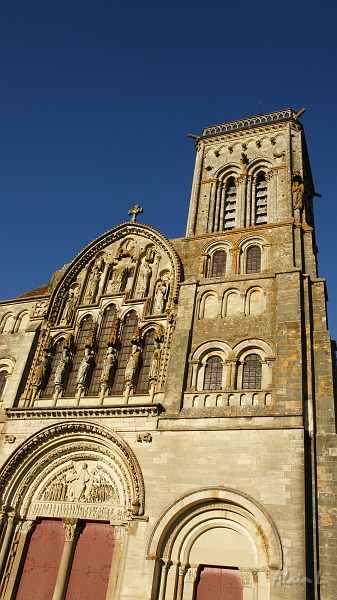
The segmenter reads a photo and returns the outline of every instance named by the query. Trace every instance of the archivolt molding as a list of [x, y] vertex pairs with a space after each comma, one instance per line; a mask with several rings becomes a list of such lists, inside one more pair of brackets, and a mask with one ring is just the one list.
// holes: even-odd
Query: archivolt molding
[[[193, 530], [200, 535], [200, 528], [206, 526], [207, 512], [209, 516], [209, 530], [213, 519], [221, 520], [221, 526], [226, 526], [225, 519], [230, 519], [234, 523], [233, 527], [243, 527], [246, 531], [246, 535], [253, 537], [256, 543], [258, 537], [261, 546], [264, 550], [267, 563], [269, 568], [276, 569], [282, 569], [282, 549], [280, 539], [275, 525], [266, 510], [255, 500], [243, 492], [226, 487], [210, 487], [188, 493], [170, 505], [159, 518], [154, 526], [149, 539], [147, 550], [148, 558], [170, 560], [174, 544], [178, 540], [179, 551], [175, 550], [178, 555], [171, 558], [177, 560], [187, 560], [191, 545], [190, 541], [194, 534]], [[184, 527], [187, 531], [183, 533]]]
[[[46, 514], [50, 516], [76, 516], [84, 518], [101, 518], [119, 520], [143, 515], [145, 498], [144, 483], [140, 467], [132, 450], [119, 435], [108, 429], [90, 422], [76, 421], [66, 421], [46, 428], [35, 434], [20, 446], [7, 461], [0, 472], [0, 484], [2, 488], [2, 505], [11, 506], [22, 518], [28, 514]], [[45, 491], [48, 485], [62, 481], [98, 481], [100, 476], [107, 490], [106, 498], [101, 499], [101, 507], [97, 499], [69, 494], [61, 499], [55, 496], [49, 504]], [[65, 475], [73, 469], [74, 477], [61, 477], [62, 473]], [[92, 474], [88, 474], [88, 464]]]
[[178, 294], [178, 286], [181, 276], [180, 262], [177, 254], [170, 242], [156, 230], [146, 225], [127, 222], [103, 234], [81, 251], [68, 267], [57, 284], [53, 293], [48, 311], [47, 317], [52, 325], [54, 325], [62, 303], [69, 289], [82, 269], [90, 265], [100, 252], [113, 243], [132, 235], [134, 236], [141, 235], [147, 237], [152, 242], [163, 250], [169, 259], [173, 275], [171, 283], [172, 284], [171, 297], [174, 302]]

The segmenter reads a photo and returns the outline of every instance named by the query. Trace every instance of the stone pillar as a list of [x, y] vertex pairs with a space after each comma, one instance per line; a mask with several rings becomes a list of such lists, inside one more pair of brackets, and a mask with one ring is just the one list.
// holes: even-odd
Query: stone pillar
[[63, 550], [53, 596], [53, 600], [64, 600], [71, 568], [74, 553], [79, 533], [78, 523], [78, 519], [74, 518], [63, 518], [63, 525], [65, 532], [65, 541]]
[[178, 571], [178, 582], [177, 587], [176, 600], [182, 600], [183, 598], [184, 582], [186, 571], [186, 565], [180, 565]]
[[10, 600], [14, 598], [16, 593], [25, 559], [32, 532], [36, 524], [36, 520], [25, 520], [18, 524], [19, 530], [19, 536], [15, 553], [10, 571], [8, 575], [8, 581], [5, 590], [2, 590], [4, 600]]
[[2, 544], [0, 555], [0, 577], [3, 573], [6, 563], [14, 530], [15, 526], [15, 519], [16, 519], [15, 515], [8, 515], [7, 520], [7, 524], [5, 533]]
[[167, 560], [163, 560], [162, 568], [161, 569], [160, 586], [158, 600], [165, 600], [166, 584], [169, 565], [169, 561]]
[[258, 600], [258, 571], [252, 571], [253, 585], [253, 600]]

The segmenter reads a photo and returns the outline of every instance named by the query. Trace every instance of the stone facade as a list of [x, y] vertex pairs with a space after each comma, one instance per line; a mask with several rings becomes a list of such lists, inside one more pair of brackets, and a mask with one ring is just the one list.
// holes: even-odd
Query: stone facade
[[[336, 472], [337, 449], [333, 379], [334, 351], [327, 328], [325, 282], [317, 274], [313, 208], [314, 190], [302, 126], [292, 109], [204, 129], [196, 141], [196, 159], [186, 237], [169, 240], [149, 226], [137, 222], [140, 206], [130, 210], [131, 220], [112, 229], [87, 246], [71, 263], [53, 276], [50, 284], [0, 305], [1, 472], [1, 598], [65, 599], [76, 597], [155, 600], [227, 599], [230, 588], [237, 600], [300, 600], [311, 599], [334, 600], [336, 585]], [[47, 539], [41, 559], [38, 539]], [[219, 577], [228, 583], [217, 588]]]

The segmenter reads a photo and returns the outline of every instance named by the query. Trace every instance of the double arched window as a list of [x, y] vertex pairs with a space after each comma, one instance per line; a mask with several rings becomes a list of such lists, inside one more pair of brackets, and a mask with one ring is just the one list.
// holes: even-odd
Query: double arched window
[[213, 277], [220, 277], [225, 276], [226, 270], [226, 251], [221, 249], [214, 252], [211, 258], [211, 263], [210, 276]]
[[205, 366], [204, 373], [203, 390], [218, 390], [222, 389], [222, 374], [223, 370], [222, 359], [217, 355], [213, 355], [207, 359]]
[[261, 358], [257, 353], [253, 353], [247, 355], [244, 360], [243, 364], [242, 383], [242, 389], [261, 389], [262, 369]]
[[252, 245], [247, 249], [246, 256], [246, 266], [245, 270], [246, 274], [258, 273], [261, 272], [261, 248], [257, 245]]

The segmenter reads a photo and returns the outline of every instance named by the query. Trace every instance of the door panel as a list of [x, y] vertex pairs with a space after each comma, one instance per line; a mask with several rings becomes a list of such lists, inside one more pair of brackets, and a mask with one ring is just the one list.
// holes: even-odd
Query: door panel
[[232, 569], [227, 569], [219, 567], [206, 567], [201, 567], [196, 594], [196, 600], [243, 600], [243, 590], [240, 573], [238, 570]]
[[65, 539], [63, 527], [61, 521], [51, 520], [42, 520], [42, 522], [37, 524], [31, 537], [16, 598], [16, 600], [47, 600], [52, 599], [53, 594], [58, 572]]
[[71, 572], [66, 595], [66, 600], [105, 600], [106, 596], [110, 572], [114, 546], [114, 531], [111, 525], [103, 523], [99, 523], [87, 522], [78, 540], [73, 561]]

